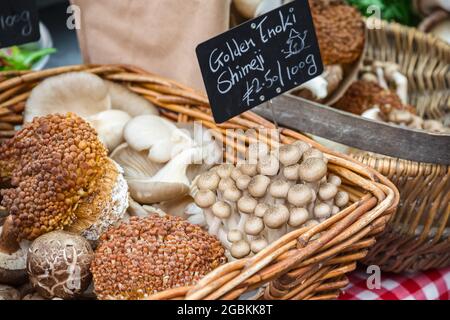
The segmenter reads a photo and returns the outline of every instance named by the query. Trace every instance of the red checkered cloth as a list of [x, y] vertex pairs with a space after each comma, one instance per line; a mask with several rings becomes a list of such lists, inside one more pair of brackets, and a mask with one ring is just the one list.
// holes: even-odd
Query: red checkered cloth
[[373, 273], [365, 273], [364, 270], [359, 270], [349, 275], [350, 284], [340, 296], [339, 300], [450, 300], [450, 268], [446, 268], [439, 270], [433, 270], [421, 273], [409, 274], [401, 274], [381, 273], [381, 288], [369, 290], [367, 286], [367, 279]]

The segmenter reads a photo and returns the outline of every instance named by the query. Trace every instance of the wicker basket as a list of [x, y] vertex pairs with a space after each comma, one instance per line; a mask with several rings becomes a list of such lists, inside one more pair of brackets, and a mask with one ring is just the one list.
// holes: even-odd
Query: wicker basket
[[[390, 181], [374, 170], [358, 163], [349, 157], [332, 152], [296, 132], [281, 128], [281, 143], [288, 143], [298, 140], [307, 141], [324, 152], [329, 160], [329, 170], [341, 177], [344, 182], [342, 188], [350, 193], [351, 205], [335, 216], [315, 227], [299, 229], [288, 234], [271, 245], [255, 256], [229, 263], [215, 270], [205, 277], [194, 287], [178, 288], [155, 295], [151, 299], [237, 299], [244, 293], [259, 289], [257, 296], [262, 299], [332, 299], [337, 297], [341, 289], [347, 285], [348, 281], [345, 274], [355, 269], [357, 261], [365, 257], [369, 249], [375, 242], [374, 236], [381, 232], [395, 210], [399, 197], [398, 191]], [[274, 128], [273, 124], [249, 112], [237, 117], [222, 125], [214, 124], [206, 98], [186, 87], [169, 80], [145, 73], [135, 68], [124, 66], [72, 66], [32, 73], [0, 73], [0, 135], [6, 138], [15, 134], [13, 125], [21, 124], [24, 103], [33, 87], [47, 77], [73, 71], [84, 71], [94, 73], [106, 79], [122, 83], [160, 107], [162, 115], [170, 119], [180, 122], [201, 121], [205, 127], [213, 129], [217, 137], [229, 147], [235, 148], [239, 145], [235, 139], [248, 142], [250, 138], [238, 134], [232, 139], [224, 139], [225, 129]], [[229, 161], [235, 159], [231, 153], [225, 153]], [[315, 240], [311, 239], [320, 232], [320, 237]], [[273, 145], [274, 141], [267, 141]]]
[[[380, 265], [383, 270], [392, 272], [415, 271], [450, 266], [450, 166], [421, 163], [371, 154], [357, 154], [354, 158], [374, 168], [394, 182], [400, 191], [401, 197], [398, 211], [367, 257], [366, 263]], [[367, 52], [368, 57], [375, 60], [397, 62], [408, 78], [411, 104], [416, 105], [420, 114], [433, 118], [441, 118], [445, 112], [450, 113], [450, 46], [430, 35], [396, 24], [389, 24], [382, 22], [382, 29], [369, 31], [369, 46]], [[450, 135], [449, 137], [449, 158], [450, 156]]]

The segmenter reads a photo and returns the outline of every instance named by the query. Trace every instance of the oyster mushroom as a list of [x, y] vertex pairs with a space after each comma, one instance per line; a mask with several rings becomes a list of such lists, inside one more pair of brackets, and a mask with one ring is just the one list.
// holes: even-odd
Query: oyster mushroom
[[117, 147], [124, 142], [124, 138], [123, 134], [124, 128], [127, 122], [131, 120], [131, 116], [127, 113], [123, 111], [117, 110], [107, 110], [94, 115], [87, 117], [87, 119], [96, 130], [98, 134], [99, 138], [105, 145], [107, 149], [111, 152]]
[[153, 162], [147, 157], [145, 151], [139, 152], [129, 147], [126, 143], [114, 151], [111, 157], [123, 167], [125, 172], [125, 178], [128, 184], [131, 197], [139, 203], [149, 205], [182, 198], [189, 193], [191, 182], [187, 175], [187, 171], [193, 160], [202, 150], [198, 148], [194, 148], [188, 149], [177, 155], [165, 165]]
[[204, 231], [198, 226], [193, 225], [178, 217], [153, 215], [142, 219], [132, 217], [129, 222], [110, 229], [102, 236], [100, 244], [96, 250], [91, 268], [94, 280], [95, 293], [100, 300], [114, 299], [125, 300], [142, 299], [158, 292], [173, 288], [193, 285], [211, 271], [227, 261], [224, 255], [224, 249], [218, 240]]
[[24, 118], [24, 122], [31, 122], [34, 118], [56, 113], [60, 113], [64, 114], [72, 111], [84, 119], [95, 114], [111, 109], [111, 99], [109, 95], [109, 89], [101, 78], [93, 74], [84, 72], [72, 72], [48, 78], [33, 89], [26, 103]]
[[10, 180], [12, 188], [1, 190], [2, 202], [10, 214], [3, 228], [0, 241], [0, 251], [11, 254], [17, 251], [21, 240], [33, 240], [40, 236], [53, 230], [74, 228], [90, 240], [97, 240], [99, 235], [123, 216], [128, 206], [128, 189], [118, 166], [106, 156], [106, 151], [103, 145], [98, 139], [94, 130], [87, 122], [72, 114], [66, 115], [52, 115], [36, 119], [28, 124], [11, 139], [0, 147], [0, 179]]
[[89, 243], [85, 238], [71, 233], [60, 231], [55, 231], [44, 235], [35, 240], [30, 247], [27, 262], [27, 269], [30, 280], [33, 286], [42, 297], [48, 299], [58, 298], [67, 300], [75, 298], [79, 296], [89, 287], [91, 280], [90, 265], [93, 259], [93, 252]]
[[128, 114], [132, 117], [137, 117], [143, 115], [159, 115], [158, 109], [150, 102], [141, 96], [132, 92], [127, 87], [107, 80], [103, 80], [107, 87], [109, 95], [111, 99], [111, 105], [112, 109], [119, 110], [124, 112]]
[[141, 151], [148, 150], [148, 157], [153, 161], [159, 163], [166, 163], [183, 151], [194, 146], [194, 142], [187, 133], [177, 128], [174, 124], [167, 120], [158, 116], [150, 115], [143, 115], [135, 118], [128, 122], [124, 130], [124, 137], [129, 146], [137, 151]]

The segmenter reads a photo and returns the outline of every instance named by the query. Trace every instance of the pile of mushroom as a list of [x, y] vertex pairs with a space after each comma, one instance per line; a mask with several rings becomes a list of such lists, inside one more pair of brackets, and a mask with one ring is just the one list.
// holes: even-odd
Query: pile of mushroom
[[178, 128], [172, 122], [157, 116], [148, 115], [137, 117], [128, 122], [124, 130], [125, 143], [118, 147], [111, 156], [124, 170], [124, 174], [129, 186], [131, 197], [140, 204], [149, 205], [180, 199], [189, 194], [191, 183], [197, 174], [208, 169], [221, 158], [221, 151], [207, 131], [194, 132]]
[[173, 288], [193, 285], [205, 275], [225, 262], [224, 249], [216, 238], [208, 234], [198, 226], [193, 225], [178, 217], [152, 215], [146, 218], [141, 218], [132, 217], [128, 223], [123, 223], [119, 226], [112, 228], [102, 236], [101, 241], [95, 252], [94, 260], [91, 267], [97, 297], [102, 300], [116, 299], [121, 300], [143, 299], [158, 292]]
[[90, 125], [79, 117], [72, 114], [66, 115], [54, 115], [38, 118], [27, 124], [10, 140], [0, 147], [0, 180], [10, 181], [11, 187], [1, 191], [2, 202], [9, 214], [4, 223], [0, 239], [0, 251], [10, 256], [20, 249], [20, 240], [33, 240], [50, 231], [63, 229], [76, 232], [94, 241], [111, 225], [120, 220], [128, 207], [128, 189], [119, 167], [107, 157], [105, 148]]
[[157, 108], [147, 100], [129, 90], [125, 87], [102, 79], [94, 74], [83, 72], [73, 72], [51, 77], [43, 81], [33, 89], [27, 102], [24, 114], [24, 121], [29, 122], [38, 117], [56, 113], [65, 114], [69, 112], [75, 113], [92, 124], [97, 131], [100, 139], [110, 152], [114, 149], [123, 142], [123, 129], [128, 121], [133, 117], [146, 114], [159, 115]]
[[427, 120], [417, 115], [414, 107], [408, 104], [408, 81], [405, 75], [401, 73], [399, 65], [389, 62], [385, 62], [366, 60], [360, 72], [359, 79], [352, 84], [342, 98], [333, 105], [336, 108], [360, 115], [366, 118], [404, 126], [412, 129], [423, 130], [434, 133], [448, 133], [450, 130], [442, 121], [429, 119]]
[[192, 221], [199, 221], [199, 214], [203, 219], [209, 233], [217, 236], [233, 258], [239, 259], [258, 252], [288, 232], [301, 227], [315, 225], [336, 214], [349, 203], [348, 193], [338, 190], [342, 180], [334, 175], [327, 175], [327, 161], [323, 153], [302, 141], [289, 145], [285, 145], [280, 148], [278, 157], [272, 153], [261, 154], [256, 164], [241, 164], [237, 166], [226, 164], [220, 165], [201, 175], [196, 179], [195, 205], [186, 209]]

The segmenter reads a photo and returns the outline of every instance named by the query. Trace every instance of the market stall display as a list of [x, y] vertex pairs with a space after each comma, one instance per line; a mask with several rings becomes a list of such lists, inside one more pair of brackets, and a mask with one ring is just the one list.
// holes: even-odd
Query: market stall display
[[[188, 281], [184, 287], [163, 286], [154, 288], [167, 289], [148, 299], [163, 299], [179, 298], [200, 299], [237, 298], [245, 292], [261, 288], [254, 294], [269, 299], [279, 298], [288, 299], [323, 299], [336, 297], [339, 289], [346, 285], [344, 274], [355, 268], [355, 261], [362, 258], [373, 243], [373, 236], [382, 230], [397, 202], [398, 196], [396, 189], [389, 181], [375, 171], [362, 166], [347, 157], [327, 150], [316, 143], [293, 131], [281, 129], [281, 143], [292, 146], [282, 148], [281, 166], [299, 164], [298, 170], [284, 170], [289, 177], [299, 176], [303, 181], [310, 181], [311, 188], [318, 191], [317, 198], [324, 202], [334, 200], [336, 207], [345, 208], [339, 212], [333, 205], [318, 204], [313, 211], [319, 221], [297, 228], [278, 239], [275, 231], [271, 236], [276, 240], [260, 251], [263, 243], [253, 243], [253, 249], [257, 254], [221, 265], [215, 262], [213, 270], [195, 284]], [[229, 147], [219, 151], [231, 164], [236, 161], [237, 151], [244, 153], [252, 138], [238, 134], [234, 137], [245, 144], [241, 145], [225, 135], [227, 128], [255, 129], [274, 128], [273, 124], [251, 113], [247, 113], [222, 125], [214, 125], [206, 99], [201, 95], [173, 81], [146, 74], [134, 68], [113, 65], [109, 66], [77, 66], [60, 68], [38, 73], [16, 74], [4, 74], [0, 87], [7, 116], [13, 115], [22, 120], [21, 112], [12, 112], [10, 107], [25, 102], [33, 86], [50, 77], [73, 72], [87, 72], [126, 86], [129, 90], [138, 94], [158, 107], [161, 115], [159, 133], [164, 134], [164, 130], [178, 132], [169, 121], [177, 122], [179, 127], [198, 119], [204, 127], [212, 129], [211, 134]], [[153, 148], [157, 146], [154, 142], [136, 139], [136, 132], [140, 126], [139, 121], [154, 121], [155, 115], [137, 116], [125, 126], [124, 135], [126, 142], [132, 144], [130, 153], [141, 153], [141, 159], [147, 159]], [[145, 228], [151, 223], [145, 218], [159, 210], [137, 201], [130, 201], [133, 207], [144, 215], [142, 218], [132, 217], [128, 225], [126, 220], [137, 211], [129, 210], [120, 225], [106, 232], [131, 232], [134, 227]], [[161, 161], [162, 168], [156, 175], [169, 177], [160, 171], [168, 171], [167, 166], [177, 166], [178, 158], [194, 152], [195, 148], [187, 148], [185, 143], [180, 143], [179, 153], [172, 159], [167, 159], [164, 152], [151, 153], [153, 160]], [[289, 217], [291, 224], [295, 225], [304, 219], [305, 210], [296, 210]], [[277, 175], [281, 165], [278, 161], [278, 168], [259, 167], [259, 173]], [[175, 220], [186, 227], [185, 231], [189, 233], [200, 228], [195, 226], [188, 227], [182, 217]], [[274, 182], [272, 191], [275, 195], [283, 191], [283, 186]], [[279, 142], [269, 139], [264, 143], [273, 151]], [[320, 186], [317, 182], [323, 176], [329, 171], [327, 183]], [[128, 182], [134, 168], [127, 168], [124, 174]], [[248, 248], [241, 243], [239, 256], [243, 257]], [[230, 167], [219, 167], [221, 175], [226, 176]], [[75, 122], [87, 127], [87, 121], [76, 118]], [[298, 205], [300, 200], [291, 193], [291, 201]], [[156, 223], [167, 223], [172, 226], [178, 222], [167, 222], [168, 217]], [[191, 180], [186, 176], [184, 182], [189, 187], [195, 179]], [[108, 159], [105, 148], [100, 159]], [[187, 172], [185, 166], [172, 171]], [[246, 168], [240, 171], [249, 174], [252, 168]], [[297, 163], [301, 154], [306, 161]], [[181, 134], [181, 142], [190, 140]], [[269, 216], [264, 223], [272, 226]], [[234, 170], [233, 177], [238, 178], [238, 171]], [[302, 191], [292, 187], [292, 193]], [[94, 278], [101, 275], [94, 270]], [[241, 188], [247, 183], [241, 179]], [[318, 170], [317, 174], [312, 171], [315, 166]], [[21, 93], [14, 97], [11, 92]], [[248, 225], [246, 230], [255, 233], [251, 229]], [[115, 159], [124, 159], [122, 154]], [[49, 116], [38, 119], [55, 118]], [[156, 289], [148, 294], [160, 291]]]

